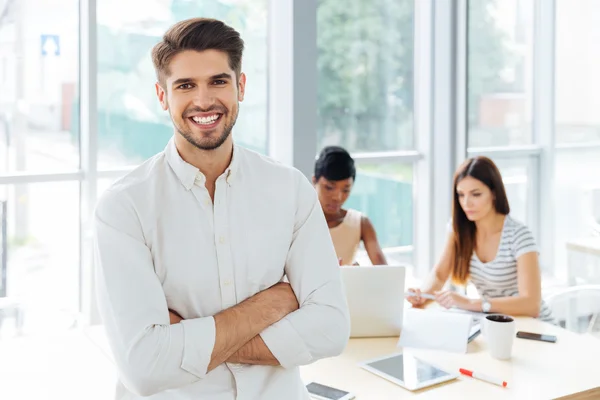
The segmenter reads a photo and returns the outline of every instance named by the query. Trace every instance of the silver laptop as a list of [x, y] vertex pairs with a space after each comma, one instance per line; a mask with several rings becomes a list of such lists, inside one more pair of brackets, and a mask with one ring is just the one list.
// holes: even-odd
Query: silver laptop
[[349, 308], [351, 323], [351, 337], [395, 337], [399, 336], [403, 318], [405, 281], [405, 266], [345, 266], [340, 268]]

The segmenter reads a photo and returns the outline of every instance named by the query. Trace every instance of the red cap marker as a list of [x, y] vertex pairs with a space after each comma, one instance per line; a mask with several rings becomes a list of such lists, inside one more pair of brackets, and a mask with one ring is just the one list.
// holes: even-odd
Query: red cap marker
[[496, 378], [491, 377], [478, 373], [465, 369], [461, 368], [459, 370], [461, 374], [465, 375], [493, 384], [504, 387], [507, 387], [507, 382]]

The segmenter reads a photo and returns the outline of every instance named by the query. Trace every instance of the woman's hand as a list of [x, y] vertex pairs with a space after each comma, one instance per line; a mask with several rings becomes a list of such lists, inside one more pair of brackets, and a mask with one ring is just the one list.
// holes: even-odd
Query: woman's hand
[[454, 307], [462, 309], [467, 309], [471, 302], [469, 298], [463, 296], [453, 291], [446, 290], [444, 291], [440, 291], [435, 293], [435, 297], [437, 302], [442, 306], [448, 309]]
[[418, 308], [416, 307], [421, 307], [426, 303], [426, 299], [424, 299], [421, 295], [421, 290], [412, 288], [407, 290], [415, 294], [414, 296], [406, 296], [406, 299], [413, 307]]

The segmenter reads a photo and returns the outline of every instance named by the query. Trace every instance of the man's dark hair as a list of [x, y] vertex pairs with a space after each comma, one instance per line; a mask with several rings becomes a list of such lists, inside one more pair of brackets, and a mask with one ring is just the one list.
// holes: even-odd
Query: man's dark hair
[[324, 148], [323, 148], [318, 157], [315, 164], [314, 176], [317, 181], [322, 177], [330, 181], [339, 181], [351, 178], [355, 181], [356, 173], [355, 165], [354, 161], [350, 155], [344, 148], [337, 146], [329, 146]]
[[230, 68], [234, 71], [238, 80], [241, 73], [242, 58], [244, 47], [244, 43], [237, 31], [221, 21], [207, 18], [193, 18], [178, 22], [167, 30], [163, 37], [161, 42], [155, 45], [152, 51], [152, 59], [156, 73], [157, 79], [162, 86], [169, 74], [169, 64], [173, 57], [179, 53], [186, 50], [204, 51], [212, 49], [222, 51], [228, 54]]

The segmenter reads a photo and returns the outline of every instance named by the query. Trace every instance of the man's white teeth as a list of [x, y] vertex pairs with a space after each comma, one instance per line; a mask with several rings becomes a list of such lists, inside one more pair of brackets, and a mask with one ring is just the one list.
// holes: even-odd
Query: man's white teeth
[[207, 117], [192, 117], [192, 118], [196, 123], [201, 124], [210, 124], [214, 122], [220, 116], [217, 114], [212, 115]]

